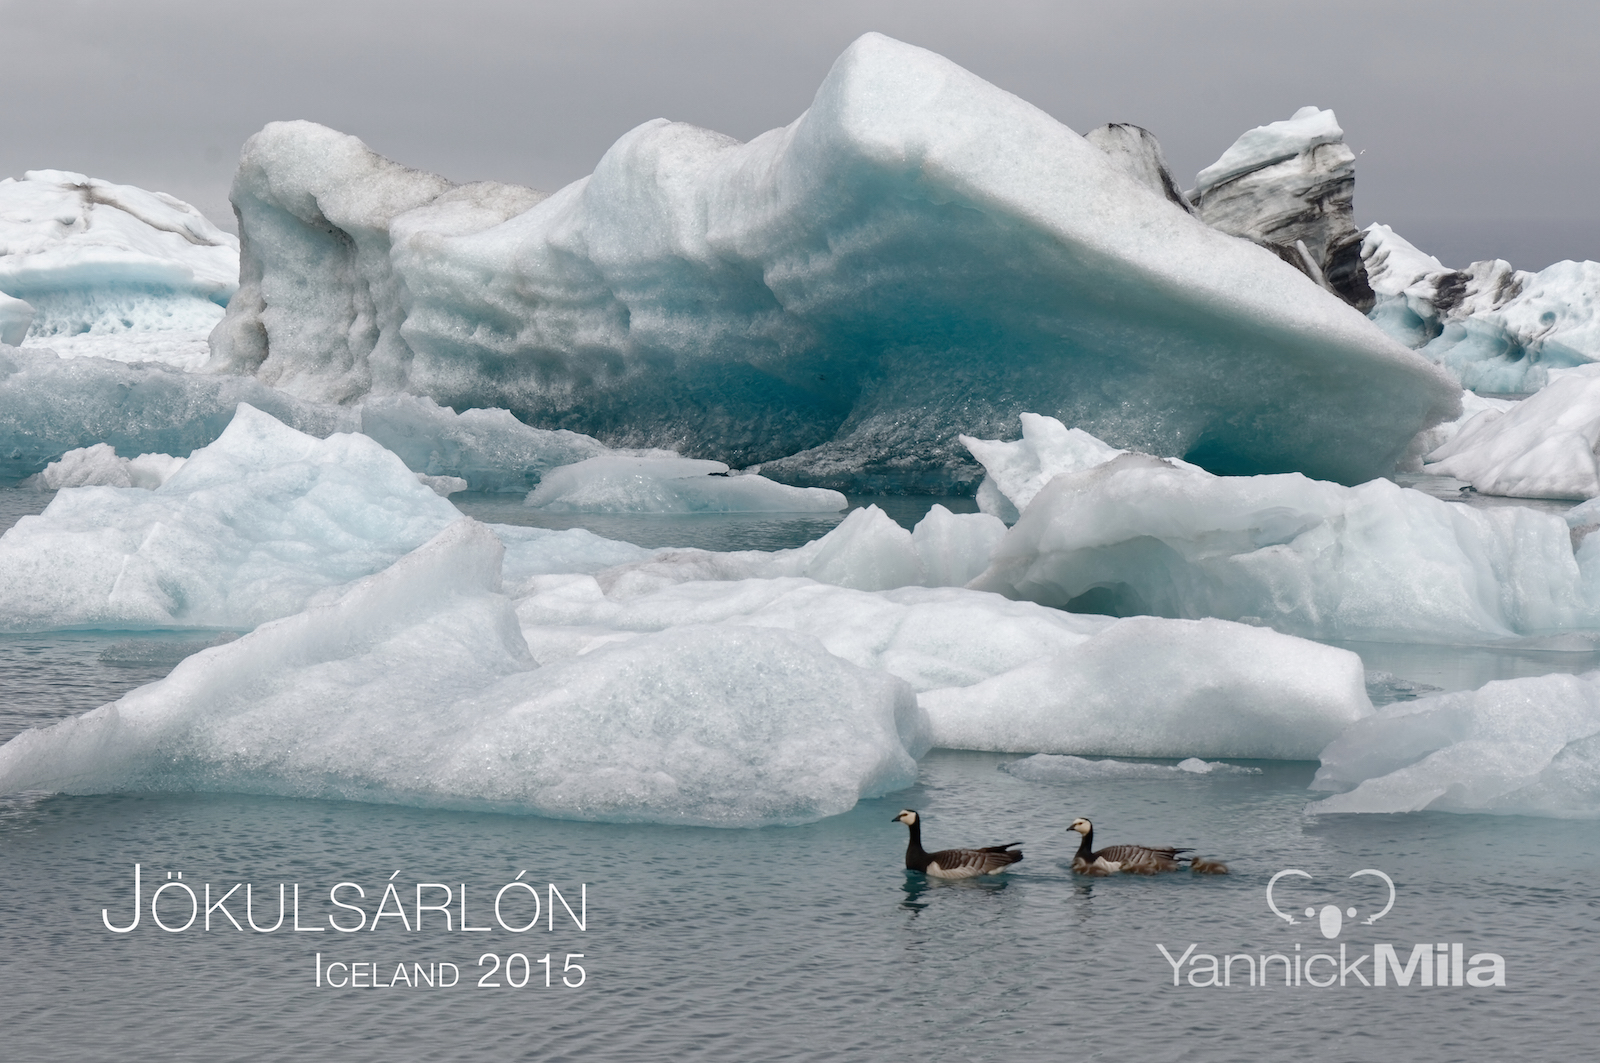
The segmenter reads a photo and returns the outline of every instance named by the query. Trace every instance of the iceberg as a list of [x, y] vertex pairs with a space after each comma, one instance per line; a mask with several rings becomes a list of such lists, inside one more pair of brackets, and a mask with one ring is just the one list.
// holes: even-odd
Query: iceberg
[[1042, 751], [1156, 757], [1215, 756], [1311, 759], [1349, 724], [1372, 713], [1360, 660], [1355, 653], [1228, 621], [1080, 616], [961, 588], [911, 588], [870, 593], [793, 578], [683, 583], [633, 597], [608, 591], [601, 577], [553, 576], [531, 582], [516, 607], [526, 640], [540, 662], [570, 659], [633, 637], [683, 624], [775, 627], [815, 637], [832, 653], [862, 668], [886, 671], [917, 690], [936, 746], [1023, 752]]
[[1581, 676], [1559, 674], [1487, 683], [1480, 690], [1445, 694], [1389, 706], [1353, 726], [1321, 752], [1322, 765], [1311, 785], [1314, 790], [1344, 791], [1309, 805], [1308, 812], [1325, 813], [1435, 811], [1600, 818], [1600, 672]]
[[1192, 621], [1134, 617], [1120, 620], [1079, 644], [971, 685], [929, 691], [918, 696], [929, 717], [935, 746], [1006, 751], [1146, 757], [1228, 757], [1296, 760], [1313, 759], [1327, 743], [1372, 712], [1360, 658], [1353, 653], [1260, 628], [1214, 619]]
[[400, 456], [414, 472], [437, 477], [459, 477], [474, 491], [526, 493], [545, 471], [612, 452], [597, 440], [570, 431], [535, 429], [499, 409], [468, 409], [458, 413], [427, 398], [405, 395], [377, 396], [353, 407], [303, 401], [247, 376], [190, 373], [160, 364], [128, 365], [93, 357], [62, 359], [49, 350], [0, 348], [0, 479], [31, 476], [70, 451], [105, 444], [125, 454], [156, 453], [183, 456], [214, 441], [231, 420], [239, 403], [246, 403], [299, 430], [322, 438], [337, 432], [362, 432]]
[[[166, 194], [113, 183], [67, 171], [27, 171], [22, 180], [0, 179], [0, 291], [30, 307], [25, 333], [36, 343], [50, 343], [60, 354], [109, 357], [125, 361], [157, 360], [195, 369], [208, 357], [207, 337], [239, 283], [239, 240], [214, 226], [194, 207]], [[0, 325], [0, 342], [21, 345], [13, 326]], [[0, 322], [19, 311], [0, 301]]]
[[671, 514], [757, 512], [792, 513], [831, 513], [846, 509], [849, 503], [843, 494], [822, 488], [800, 488], [777, 483], [759, 475], [730, 475], [729, 466], [720, 462], [684, 458], [663, 453], [645, 456], [612, 455], [592, 458], [546, 472], [526, 500], [528, 507], [547, 512], [572, 513], [648, 513]]
[[1193, 758], [1187, 758], [1174, 765], [1122, 761], [1114, 759], [1089, 759], [1072, 755], [1036, 754], [1029, 757], [1001, 765], [1001, 770], [1024, 780], [1054, 785], [1132, 779], [1168, 780], [1210, 775], [1260, 774], [1261, 769]]
[[502, 547], [489, 529], [464, 517], [383, 571], [355, 582], [316, 606], [185, 659], [168, 677], [85, 715], [20, 735], [0, 749], [0, 793], [39, 788], [72, 793], [163, 790], [245, 792], [516, 812], [572, 819], [743, 827], [804, 822], [846, 811], [858, 800], [910, 785], [927, 744], [926, 725], [908, 687], [887, 675], [864, 671], [830, 654], [813, 639], [782, 631], [681, 626], [540, 668], [531, 657], [499, 582]]
[[1059, 474], [1091, 468], [1127, 452], [1110, 446], [1079, 428], [1068, 428], [1055, 418], [1024, 412], [1020, 416], [1022, 438], [1015, 441], [977, 439], [963, 434], [957, 438], [984, 467], [985, 475], [976, 493], [976, 499], [981, 511], [1013, 524], [1043, 486]]
[[45, 470], [22, 482], [21, 487], [49, 490], [88, 486], [134, 487], [153, 489], [160, 486], [185, 463], [186, 459], [164, 454], [142, 454], [130, 459], [117, 456], [114, 447], [101, 443], [90, 447], [69, 451], [59, 460], [48, 465]]
[[1377, 302], [1371, 317], [1386, 332], [1448, 370], [1465, 388], [1492, 393], [1529, 393], [1544, 387], [1554, 371], [1600, 361], [1600, 262], [1560, 261], [1537, 273], [1516, 270], [1505, 260], [1476, 261], [1464, 270], [1451, 269], [1411, 245], [1386, 225], [1372, 225], [1366, 231], [1361, 252]]
[[417, 480], [398, 458], [364, 436], [340, 433], [321, 441], [290, 428], [243, 403], [216, 443], [197, 451], [159, 487], [79, 487], [60, 491], [41, 515], [24, 517], [0, 538], [0, 630], [200, 628], [244, 629], [302, 610], [316, 594], [385, 568], [461, 517], [455, 507]]
[[840, 56], [802, 118], [747, 143], [659, 119], [623, 135], [587, 177], [549, 196], [502, 186], [456, 185], [378, 157], [355, 139], [307, 122], [270, 124], [246, 143], [232, 193], [245, 241], [240, 288], [212, 339], [211, 370], [247, 373], [309, 401], [336, 402], [406, 392], [457, 407], [502, 407], [530, 425], [583, 432], [616, 447], [667, 447], [791, 483], [859, 490], [941, 490], [977, 478], [956, 433], [996, 438], [1014, 432], [1020, 401], [1117, 445], [1173, 454], [1220, 472], [1292, 470], [1352, 483], [1389, 471], [1419, 430], [1457, 413], [1459, 388], [1272, 253], [1211, 229], [1051, 117], [934, 54], [870, 33]]
[[1201, 220], [1217, 229], [1262, 245], [1364, 313], [1372, 309], [1375, 296], [1368, 282], [1362, 256], [1363, 238], [1353, 221], [1354, 154], [1345, 144], [1334, 112], [1308, 105], [1289, 118], [1247, 131], [1214, 163], [1198, 173], [1192, 198]]
[[21, 346], [35, 316], [32, 306], [23, 300], [14, 298], [0, 291], [0, 345]]
[[1598, 625], [1596, 566], [1600, 560], [1587, 543], [1575, 558], [1568, 526], [1561, 518], [1522, 507], [1483, 509], [1455, 505], [1380, 479], [1351, 489], [1293, 474], [1224, 478], [1172, 461], [1130, 452], [1088, 469], [1055, 476], [1039, 492], [996, 551], [990, 568], [969, 586], [1068, 609], [1115, 614], [1241, 620], [1308, 637], [1468, 643]]
[[1558, 372], [1555, 379], [1531, 397], [1507, 408], [1483, 410], [1461, 427], [1455, 436], [1427, 455], [1424, 471], [1466, 481], [1482, 494], [1557, 499], [1589, 499], [1600, 495], [1600, 465], [1595, 454], [1600, 445], [1600, 365], [1593, 364]]
[[874, 505], [851, 511], [839, 525], [817, 540], [790, 550], [717, 552], [697, 549], [663, 549], [636, 563], [620, 565], [604, 574], [607, 592], [628, 596], [644, 594], [681, 582], [801, 577], [860, 590], [881, 590], [920, 585], [962, 585], [982, 573], [1005, 534], [1004, 522], [985, 514], [955, 514], [936, 503], [910, 533]]

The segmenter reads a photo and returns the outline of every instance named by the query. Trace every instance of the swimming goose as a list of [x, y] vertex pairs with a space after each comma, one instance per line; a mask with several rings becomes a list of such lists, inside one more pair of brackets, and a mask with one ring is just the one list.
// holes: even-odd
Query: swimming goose
[[1081, 834], [1082, 840], [1072, 863], [1074, 872], [1091, 876], [1104, 876], [1116, 873], [1151, 874], [1182, 869], [1183, 862], [1189, 862], [1192, 870], [1198, 873], [1227, 874], [1229, 870], [1224, 862], [1202, 857], [1185, 857], [1180, 854], [1194, 852], [1189, 848], [1163, 847], [1159, 848], [1128, 844], [1111, 846], [1093, 851], [1093, 826], [1090, 820], [1079, 817], [1068, 828]]
[[922, 847], [919, 814], [913, 810], [903, 810], [892, 820], [908, 825], [910, 836], [906, 857], [906, 867], [937, 878], [950, 879], [961, 879], [1003, 872], [1011, 864], [1024, 859], [1021, 851], [1010, 851], [1021, 842], [978, 849], [954, 849], [928, 853]]

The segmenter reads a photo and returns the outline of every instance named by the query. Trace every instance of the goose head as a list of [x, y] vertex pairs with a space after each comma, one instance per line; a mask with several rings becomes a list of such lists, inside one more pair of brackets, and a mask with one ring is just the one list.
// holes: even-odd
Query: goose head
[[1078, 832], [1082, 835], [1088, 835], [1093, 829], [1092, 824], [1088, 819], [1079, 817], [1070, 825], [1069, 830]]
[[916, 811], [907, 809], [900, 812], [892, 821], [904, 823], [909, 826], [915, 825], [918, 821], [919, 817]]

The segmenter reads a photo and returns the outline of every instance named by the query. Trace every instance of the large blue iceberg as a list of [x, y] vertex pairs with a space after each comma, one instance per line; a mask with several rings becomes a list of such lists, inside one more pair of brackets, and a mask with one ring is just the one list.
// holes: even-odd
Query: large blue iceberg
[[1457, 413], [1460, 393], [1442, 374], [1273, 253], [1210, 228], [1045, 113], [931, 53], [870, 33], [840, 56], [804, 116], [747, 144], [685, 124], [652, 120], [621, 137], [589, 176], [550, 196], [496, 184], [455, 185], [378, 157], [355, 139], [307, 122], [273, 123], [247, 142], [232, 192], [242, 229], [241, 286], [213, 337], [212, 370], [246, 373], [304, 399], [340, 403], [405, 391], [453, 406], [502, 406], [532, 425], [585, 432], [615, 446], [666, 446], [796, 483], [883, 490], [943, 489], [980, 477], [955, 435], [1012, 436], [1022, 408], [1048, 413], [1117, 445], [1182, 456], [1221, 473], [1291, 471], [1353, 483], [1390, 470], [1418, 430]]

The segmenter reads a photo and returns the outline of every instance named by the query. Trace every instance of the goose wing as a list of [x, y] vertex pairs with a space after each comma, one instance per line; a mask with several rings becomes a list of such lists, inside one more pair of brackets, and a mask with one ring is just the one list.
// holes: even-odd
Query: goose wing
[[930, 854], [926, 873], [935, 877], [950, 878], [965, 878], [994, 873], [1022, 859], [1024, 855], [1019, 851], [1013, 851], [1012, 847], [1020, 845], [1019, 842], [978, 849], [956, 849], [940, 851]]
[[1187, 848], [1165, 847], [1158, 848], [1127, 844], [1106, 847], [1093, 854], [1093, 860], [1119, 865], [1124, 872], [1143, 873], [1178, 869], [1178, 855], [1194, 850]]

